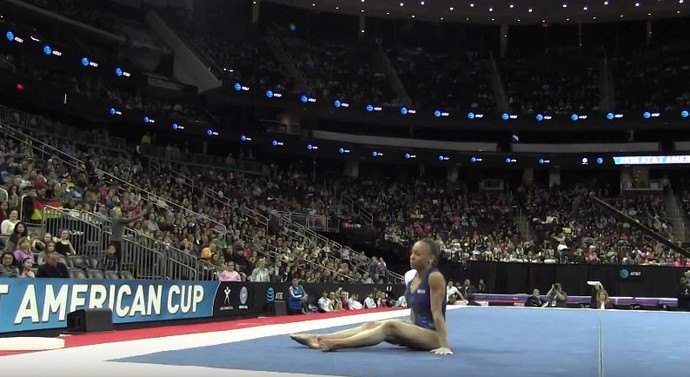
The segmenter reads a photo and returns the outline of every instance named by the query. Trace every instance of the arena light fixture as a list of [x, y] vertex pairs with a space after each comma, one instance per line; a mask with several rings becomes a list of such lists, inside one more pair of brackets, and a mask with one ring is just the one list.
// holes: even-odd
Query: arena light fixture
[[245, 135], [241, 135], [240, 137], [240, 141], [243, 142], [248, 142], [252, 141], [252, 138], [248, 136]]
[[211, 137], [216, 136], [220, 135], [219, 134], [218, 132], [212, 129], [207, 129], [206, 132], [207, 136]]
[[415, 154], [409, 153], [405, 153], [404, 158], [407, 159], [415, 159], [417, 156]]
[[275, 139], [270, 143], [274, 147], [280, 147], [284, 146], [284, 143], [282, 141]]
[[174, 123], [172, 123], [171, 128], [176, 131], [180, 130], [184, 130], [185, 128], [185, 127], [176, 122]]
[[306, 147], [307, 150], [310, 151], [318, 150], [320, 148], [316, 145], [310, 144], [309, 143]]
[[350, 153], [350, 150], [343, 147], [340, 147], [338, 151], [340, 155], [341, 154], [346, 154]]

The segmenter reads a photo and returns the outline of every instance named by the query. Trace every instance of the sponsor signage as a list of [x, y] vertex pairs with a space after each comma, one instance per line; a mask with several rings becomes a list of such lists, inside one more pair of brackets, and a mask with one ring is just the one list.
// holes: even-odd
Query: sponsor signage
[[60, 328], [66, 327], [66, 318], [68, 313], [81, 309], [109, 308], [113, 311], [113, 324], [155, 321], [192, 319], [212, 316], [218, 282], [150, 281], [140, 281], [49, 279], [0, 279], [0, 333], [33, 330]]

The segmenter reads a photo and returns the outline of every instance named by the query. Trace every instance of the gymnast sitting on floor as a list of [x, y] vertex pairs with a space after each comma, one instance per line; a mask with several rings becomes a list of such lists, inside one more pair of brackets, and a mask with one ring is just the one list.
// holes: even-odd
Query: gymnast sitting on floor
[[440, 250], [438, 244], [431, 240], [426, 239], [417, 242], [413, 247], [410, 258], [411, 267], [417, 271], [416, 276], [408, 283], [405, 295], [411, 311], [411, 322], [396, 319], [368, 322], [358, 327], [330, 334], [294, 334], [290, 337], [297, 342], [306, 346], [324, 351], [332, 351], [340, 349], [372, 346], [385, 342], [418, 350], [430, 351], [435, 354], [444, 355], [453, 354], [449, 348], [447, 328], [445, 319], [446, 307], [446, 285], [444, 277], [435, 266], [438, 260]]

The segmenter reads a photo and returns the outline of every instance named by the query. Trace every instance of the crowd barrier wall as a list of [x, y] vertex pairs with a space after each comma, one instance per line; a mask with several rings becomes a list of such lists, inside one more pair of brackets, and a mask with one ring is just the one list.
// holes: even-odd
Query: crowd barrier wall
[[459, 282], [469, 278], [473, 285], [477, 285], [480, 278], [484, 280], [487, 292], [506, 294], [531, 293], [533, 289], [539, 289], [545, 294], [555, 282], [561, 283], [565, 291], [570, 295], [580, 295], [587, 296], [591, 294], [591, 287], [587, 285], [587, 281], [600, 281], [611, 296], [656, 297], [678, 297], [680, 290], [680, 278], [686, 269], [671, 267], [651, 266], [613, 265], [535, 264], [526, 263], [482, 262], [470, 262], [466, 264], [450, 264], [439, 267], [447, 279]]
[[[113, 313], [113, 325], [124, 324], [210, 318], [229, 319], [235, 317], [254, 316], [270, 312], [269, 306], [274, 302], [287, 299], [289, 283], [268, 283], [200, 281], [128, 280], [58, 279], [32, 279], [0, 278], [0, 333], [56, 329], [67, 328], [67, 313], [81, 309], [100, 308], [110, 308]], [[389, 293], [395, 299], [404, 293], [404, 285], [333, 284], [320, 284], [303, 284], [311, 303], [316, 302], [323, 290], [334, 291], [340, 287], [350, 293], [357, 293], [362, 299], [375, 288]]]

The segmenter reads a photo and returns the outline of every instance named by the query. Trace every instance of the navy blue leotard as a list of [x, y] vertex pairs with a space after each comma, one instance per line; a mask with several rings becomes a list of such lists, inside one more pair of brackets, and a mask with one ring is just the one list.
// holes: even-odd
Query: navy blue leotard
[[[405, 295], [408, 305], [414, 315], [414, 324], [421, 327], [434, 330], [435, 326], [432, 314], [431, 305], [431, 295], [428, 278], [431, 273], [438, 271], [436, 268], [432, 268], [422, 278], [414, 293], [411, 289], [414, 279], [408, 284]], [[442, 312], [445, 319], [447, 300], [445, 292], [443, 292]]]

